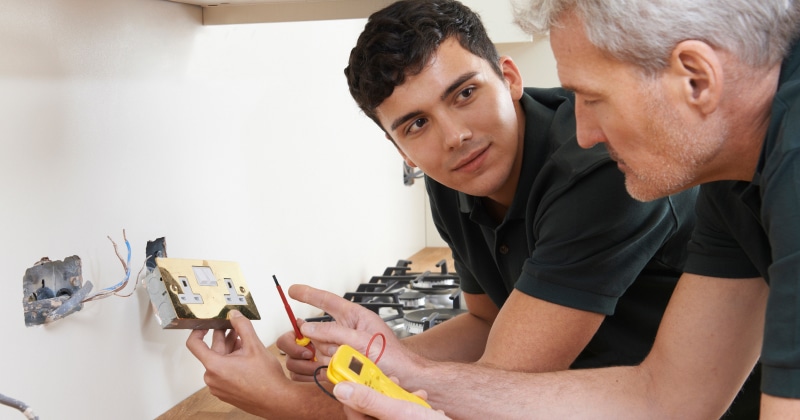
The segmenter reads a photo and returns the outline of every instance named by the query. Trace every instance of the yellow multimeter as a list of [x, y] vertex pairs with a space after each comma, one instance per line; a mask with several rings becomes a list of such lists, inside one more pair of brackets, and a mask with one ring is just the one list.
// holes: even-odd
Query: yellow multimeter
[[416, 403], [425, 407], [431, 408], [427, 402], [418, 396], [410, 393], [391, 380], [369, 359], [353, 348], [347, 345], [341, 345], [331, 358], [327, 371], [327, 377], [334, 385], [344, 380], [363, 384], [390, 397]]

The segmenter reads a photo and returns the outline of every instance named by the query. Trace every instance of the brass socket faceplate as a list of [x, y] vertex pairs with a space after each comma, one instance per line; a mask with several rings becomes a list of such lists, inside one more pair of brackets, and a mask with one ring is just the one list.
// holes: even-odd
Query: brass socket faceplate
[[237, 262], [168, 258], [156, 258], [157, 269], [152, 271], [145, 280], [151, 300], [162, 328], [169, 329], [211, 329], [230, 328], [228, 313], [235, 308], [250, 320], [259, 320], [260, 316]]

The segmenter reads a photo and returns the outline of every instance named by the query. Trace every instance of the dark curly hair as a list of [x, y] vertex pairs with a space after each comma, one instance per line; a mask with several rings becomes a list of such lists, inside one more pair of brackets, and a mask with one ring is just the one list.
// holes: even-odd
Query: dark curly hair
[[455, 36], [462, 47], [473, 54], [486, 60], [499, 76], [503, 77], [499, 64], [499, 56], [478, 15], [456, 0], [400, 0], [370, 16], [366, 25], [350, 55], [348, 65], [344, 70], [351, 94], [363, 112], [380, 126], [375, 110], [393, 91], [396, 86], [402, 85], [406, 77], [419, 74], [435, 53], [442, 42]]

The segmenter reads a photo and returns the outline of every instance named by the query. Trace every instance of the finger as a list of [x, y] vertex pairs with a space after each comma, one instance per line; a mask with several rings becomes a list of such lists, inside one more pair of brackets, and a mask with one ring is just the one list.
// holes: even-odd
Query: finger
[[241, 344], [241, 340], [240, 340], [237, 332], [233, 329], [228, 331], [225, 337], [225, 348], [226, 354], [228, 354], [239, 348]]
[[341, 344], [347, 344], [363, 352], [372, 335], [366, 332], [346, 327], [334, 322], [307, 322], [300, 328], [304, 336], [309, 337], [312, 341], [316, 343], [317, 355], [322, 354], [326, 356], [332, 356]]
[[263, 343], [259, 339], [251, 321], [236, 310], [231, 310], [229, 313], [229, 318], [232, 326], [241, 340], [241, 346], [245, 351], [250, 350], [256, 351], [261, 349], [258, 347], [263, 347]]
[[293, 380], [301, 382], [306, 382], [313, 381], [316, 369], [323, 364], [318, 361], [313, 361], [302, 359], [298, 359], [286, 358], [285, 363], [286, 368], [290, 373]]
[[364, 385], [350, 382], [341, 382], [333, 388], [333, 393], [341, 403], [361, 413], [381, 419], [396, 419], [419, 418], [433, 411], [410, 402], [396, 399], [386, 396]]
[[207, 344], [205, 343], [204, 338], [208, 331], [209, 330], [193, 330], [190, 334], [187, 340], [186, 345], [189, 350], [198, 360], [205, 365], [205, 361], [206, 355], [210, 350]]
[[310, 360], [313, 356], [311, 350], [305, 347], [298, 345], [296, 341], [296, 337], [293, 330], [280, 335], [276, 342], [277, 347], [287, 355], [287, 358]]
[[344, 411], [347, 420], [373, 420], [375, 417], [368, 416], [357, 411], [345, 405], [343, 405]]
[[298, 301], [303, 302], [318, 308], [331, 315], [335, 320], [345, 316], [353, 310], [362, 309], [362, 307], [339, 296], [332, 293], [305, 285], [298, 285], [296, 284], [289, 287], [288, 292], [291, 297]]
[[418, 390], [411, 393], [427, 401], [428, 397], [428, 395], [426, 391], [424, 390]]
[[232, 352], [233, 351], [240, 350], [242, 347], [242, 342], [241, 338], [237, 336], [237, 337], [233, 346]]
[[[316, 355], [316, 345], [312, 342], [310, 342], [302, 348], [306, 349], [301, 353], [301, 358], [314, 359]], [[298, 327], [306, 323], [306, 321], [302, 319], [298, 318], [297, 323]]]
[[212, 343], [210, 347], [212, 350], [219, 354], [227, 354], [226, 350], [225, 335], [226, 330], [219, 329], [215, 329], [212, 333]]

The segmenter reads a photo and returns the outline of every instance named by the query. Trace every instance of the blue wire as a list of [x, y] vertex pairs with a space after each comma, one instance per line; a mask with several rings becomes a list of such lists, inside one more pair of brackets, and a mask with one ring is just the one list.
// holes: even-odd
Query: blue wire
[[103, 289], [103, 291], [108, 291], [113, 290], [129, 280], [131, 272], [130, 265], [131, 258], [132, 252], [131, 246], [128, 240], [126, 238], [125, 243], [128, 251], [126, 267], [126, 275], [124, 279], [117, 284]]
[[125, 243], [128, 251], [126, 267], [126, 276], [124, 281], [126, 281], [129, 279], [131, 272], [130, 265], [132, 252], [131, 250], [131, 246], [128, 240], [126, 238]]

